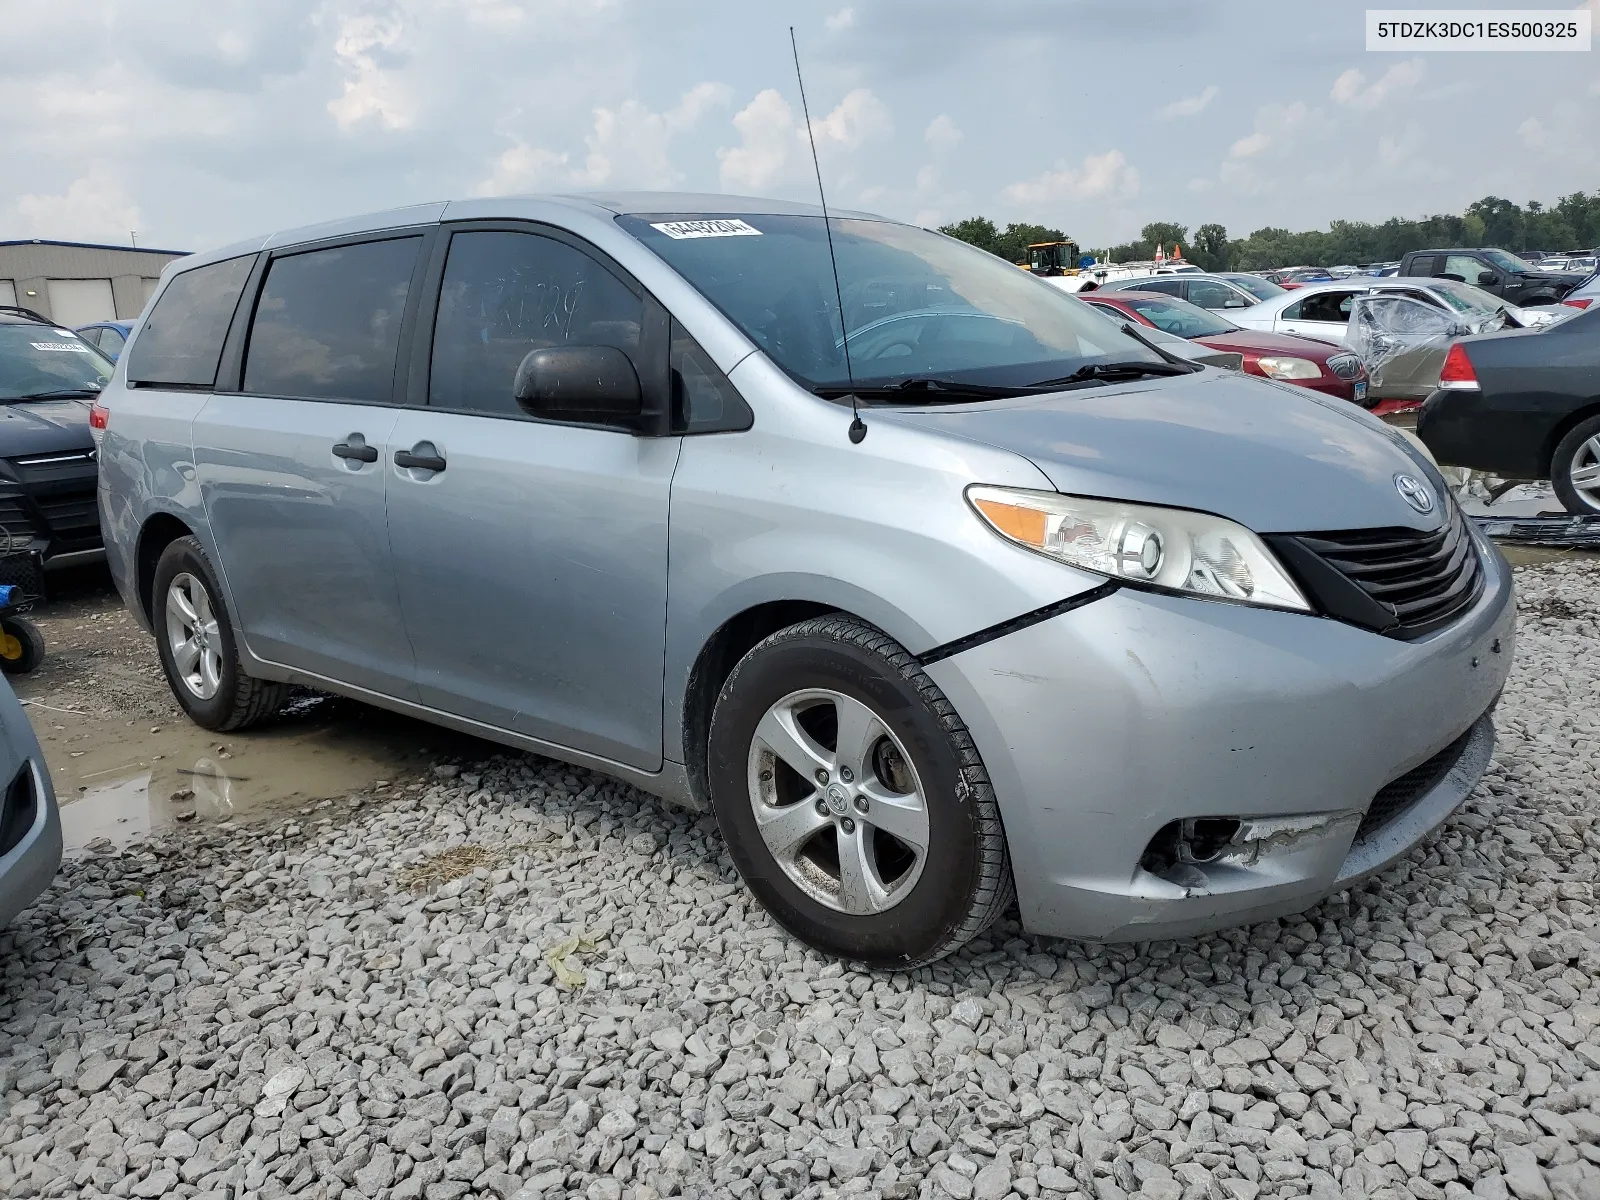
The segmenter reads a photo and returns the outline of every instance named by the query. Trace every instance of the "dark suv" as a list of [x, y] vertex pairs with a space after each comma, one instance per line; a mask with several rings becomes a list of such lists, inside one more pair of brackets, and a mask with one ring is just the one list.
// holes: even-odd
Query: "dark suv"
[[1547, 271], [1509, 252], [1494, 248], [1457, 248], [1451, 249], [1412, 251], [1403, 257], [1398, 272], [1400, 276], [1451, 278], [1480, 287], [1519, 307], [1556, 303], [1587, 278], [1587, 274]]
[[0, 527], [14, 549], [20, 543], [38, 552], [48, 567], [103, 558], [97, 499], [97, 460], [89, 424], [89, 407], [113, 373], [113, 364], [102, 352], [74, 333], [27, 309], [0, 306]]

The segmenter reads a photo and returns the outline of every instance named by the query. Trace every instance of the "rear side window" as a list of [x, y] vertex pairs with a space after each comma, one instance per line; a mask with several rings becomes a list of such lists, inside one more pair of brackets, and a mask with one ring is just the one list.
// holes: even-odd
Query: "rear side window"
[[503, 415], [523, 415], [513, 396], [513, 382], [522, 359], [533, 350], [568, 345], [603, 345], [622, 349], [637, 364], [643, 318], [643, 299], [592, 257], [565, 243], [535, 234], [504, 231], [468, 231], [452, 236], [441, 290], [433, 344], [429, 404], [439, 407]]
[[1171, 278], [1151, 278], [1140, 280], [1125, 290], [1135, 290], [1154, 291], [1177, 296], [1183, 295], [1184, 281]]
[[421, 238], [408, 237], [322, 249], [276, 258], [269, 268], [252, 324], [245, 363], [244, 392], [277, 396], [383, 403], [391, 400], [402, 319]]
[[150, 385], [212, 387], [215, 381], [223, 344], [236, 306], [255, 262], [253, 254], [196, 268], [174, 276], [144, 322], [129, 358], [127, 377], [131, 382]]

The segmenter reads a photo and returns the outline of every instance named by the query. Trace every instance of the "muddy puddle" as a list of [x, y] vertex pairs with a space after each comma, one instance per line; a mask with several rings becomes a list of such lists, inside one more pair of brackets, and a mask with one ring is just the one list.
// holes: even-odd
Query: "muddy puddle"
[[67, 854], [77, 853], [102, 838], [118, 848], [172, 823], [254, 817], [360, 791], [379, 792], [413, 776], [441, 757], [480, 757], [497, 749], [486, 743], [344, 699], [306, 696], [269, 724], [243, 733], [215, 734], [183, 721], [162, 724], [92, 716], [36, 699], [27, 708], [50, 767], [60, 807]]

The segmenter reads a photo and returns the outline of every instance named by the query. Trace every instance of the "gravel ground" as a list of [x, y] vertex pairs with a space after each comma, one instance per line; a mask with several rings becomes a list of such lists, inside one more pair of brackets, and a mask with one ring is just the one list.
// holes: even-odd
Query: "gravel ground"
[[1564, 564], [1520, 571], [1524, 614], [1517, 669], [1500, 709], [1501, 748], [1486, 784], [1436, 841], [1372, 885], [1331, 899], [1303, 917], [1190, 941], [1107, 948], [1032, 941], [1008, 921], [949, 961], [906, 975], [873, 975], [821, 959], [782, 935], [738, 886], [710, 819], [665, 811], [620, 784], [520, 755], [440, 768], [399, 794], [324, 802], [289, 824], [187, 827], [128, 851], [70, 862], [51, 894], [0, 937], [0, 1195], [489, 1197], [878, 1196], [1165, 1198], [1600, 1196], [1600, 960], [1595, 921], [1599, 569]]

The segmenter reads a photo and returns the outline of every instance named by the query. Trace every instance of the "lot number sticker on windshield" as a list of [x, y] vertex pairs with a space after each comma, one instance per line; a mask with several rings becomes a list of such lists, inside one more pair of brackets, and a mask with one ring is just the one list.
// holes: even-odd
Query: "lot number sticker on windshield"
[[738, 219], [710, 219], [652, 223], [651, 227], [674, 239], [744, 236], [761, 236], [761, 231]]
[[31, 346], [36, 350], [77, 353], [90, 353], [89, 346], [79, 343], [31, 342]]

